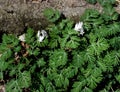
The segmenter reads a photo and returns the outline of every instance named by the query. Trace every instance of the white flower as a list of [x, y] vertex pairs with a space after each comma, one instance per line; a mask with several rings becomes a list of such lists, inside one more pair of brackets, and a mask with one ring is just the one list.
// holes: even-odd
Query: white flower
[[37, 35], [39, 43], [40, 42], [42, 42], [43, 41], [46, 36], [47, 38], [47, 32], [44, 30], [40, 30], [42, 31], [38, 31]]
[[75, 24], [74, 30], [81, 33], [79, 34], [82, 35], [85, 33], [83, 27], [83, 22], [79, 22]]
[[25, 42], [25, 34], [21, 34], [23, 35], [20, 35], [18, 39], [21, 41]]

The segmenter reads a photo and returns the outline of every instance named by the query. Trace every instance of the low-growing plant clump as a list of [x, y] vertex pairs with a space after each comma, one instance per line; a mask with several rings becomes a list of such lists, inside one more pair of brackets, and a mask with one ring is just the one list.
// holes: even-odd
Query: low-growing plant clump
[[80, 18], [80, 22], [76, 24], [72, 21], [66, 18], [62, 18], [60, 12], [52, 9], [46, 9], [43, 14], [47, 17], [51, 24], [47, 26], [44, 30], [39, 30], [37, 34], [32, 28], [28, 28], [27, 32], [23, 36], [19, 37], [19, 38], [11, 34], [4, 34], [2, 37], [2, 42], [0, 45], [0, 80], [4, 82], [6, 92], [120, 92], [120, 33], [120, 23], [119, 19], [120, 15], [115, 11], [110, 0], [110, 2], [104, 2], [103, 8], [103, 12], [101, 13], [94, 9], [87, 9], [84, 14]]

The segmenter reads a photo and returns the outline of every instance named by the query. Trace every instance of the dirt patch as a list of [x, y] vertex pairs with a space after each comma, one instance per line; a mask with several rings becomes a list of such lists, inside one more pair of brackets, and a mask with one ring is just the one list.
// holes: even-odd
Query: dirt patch
[[45, 8], [51, 8], [59, 10], [62, 13], [67, 17], [72, 19], [76, 21], [80, 20], [79, 19], [78, 15], [79, 16], [84, 13], [84, 11], [88, 8], [94, 8], [100, 11], [100, 13], [102, 9], [101, 7], [98, 3], [94, 5], [89, 4], [84, 0], [0, 0], [0, 31], [9, 33], [13, 33], [17, 35], [23, 33], [26, 27], [32, 27], [36, 30], [42, 29], [43, 28], [48, 25], [48, 21], [46, 19], [43, 15], [43, 13], [42, 13]]

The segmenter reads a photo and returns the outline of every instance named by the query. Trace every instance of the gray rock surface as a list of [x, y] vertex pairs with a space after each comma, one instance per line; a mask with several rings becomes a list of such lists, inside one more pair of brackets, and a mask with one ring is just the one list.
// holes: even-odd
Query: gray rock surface
[[52, 8], [57, 9], [67, 17], [69, 18], [73, 18], [73, 20], [78, 19], [79, 19], [78, 15], [79, 16], [84, 12], [86, 8], [95, 8], [99, 10], [101, 10], [101, 8], [98, 4], [94, 5], [91, 5], [87, 3], [83, 0], [0, 0], [0, 31], [2, 32], [13, 33], [17, 35], [23, 33], [26, 27], [31, 27], [35, 29], [36, 30], [41, 29], [47, 26], [49, 22], [46, 19], [43, 15], [43, 13], [42, 13], [45, 8]]

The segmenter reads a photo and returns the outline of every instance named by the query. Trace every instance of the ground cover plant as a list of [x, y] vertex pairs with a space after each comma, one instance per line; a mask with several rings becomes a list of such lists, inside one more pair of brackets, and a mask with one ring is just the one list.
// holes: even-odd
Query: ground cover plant
[[120, 92], [120, 33], [120, 27], [119, 14], [114, 10], [113, 5], [115, 3], [104, 2], [103, 8], [103, 12], [101, 13], [94, 9], [87, 9], [84, 14], [80, 18], [80, 22], [77, 24], [70, 20], [65, 18], [62, 18], [60, 12], [52, 9], [45, 9], [44, 14], [51, 24], [47, 26], [44, 30], [41, 30], [36, 33], [32, 28], [28, 28], [26, 33], [24, 34], [24, 38], [19, 39], [19, 38], [11, 34], [3, 34], [2, 38], [2, 42], [0, 45], [0, 80], [4, 83], [6, 92]]

